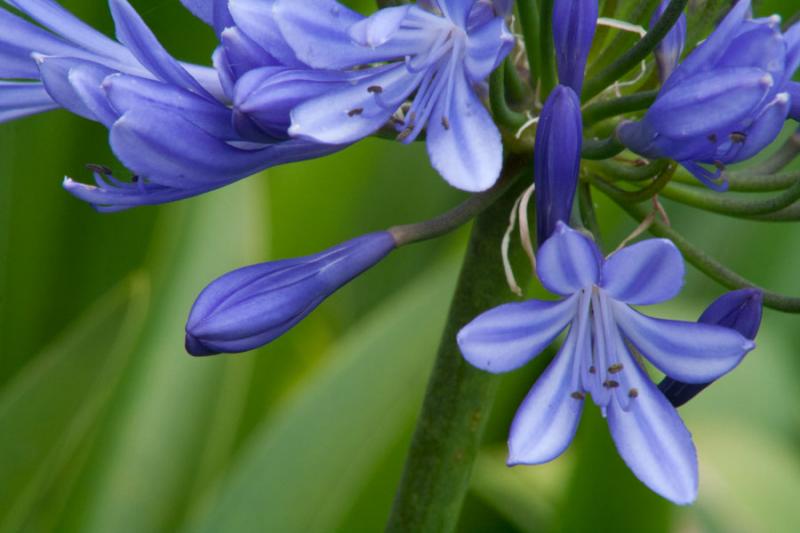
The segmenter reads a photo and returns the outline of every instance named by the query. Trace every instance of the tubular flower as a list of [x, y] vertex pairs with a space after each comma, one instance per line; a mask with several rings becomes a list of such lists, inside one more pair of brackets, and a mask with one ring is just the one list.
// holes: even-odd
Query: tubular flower
[[367, 19], [332, 0], [314, 0], [299, 2], [292, 0], [231, 0], [230, 7], [234, 22], [257, 43], [271, 51], [288, 67], [253, 70], [239, 81], [233, 104], [265, 131], [286, 126], [284, 117], [276, 117], [271, 109], [276, 102], [290, 102], [295, 106], [291, 112], [289, 133], [294, 137], [325, 144], [342, 145], [357, 141], [389, 124], [398, 131], [398, 140], [409, 144], [426, 129], [428, 151], [433, 165], [448, 182], [462, 190], [481, 191], [491, 187], [499, 176], [502, 162], [502, 145], [499, 133], [478, 95], [485, 80], [510, 51], [514, 41], [504, 22], [511, 3], [468, 0], [438, 0], [382, 9]]
[[40, 27], [0, 9], [0, 24], [4, 29], [0, 42], [0, 77], [15, 81], [0, 82], [0, 120], [9, 120], [61, 107], [85, 118], [102, 123], [109, 129], [111, 146], [115, 154], [137, 177], [131, 183], [118, 180], [106, 172], [95, 172], [96, 185], [89, 186], [66, 179], [64, 185], [69, 192], [106, 212], [142, 205], [167, 202], [207, 192], [271, 166], [328, 154], [339, 147], [282, 137], [245, 136], [234, 126], [233, 111], [226, 105], [227, 91], [214, 69], [181, 63], [170, 56], [126, 0], [109, 0], [117, 32], [117, 41], [111, 40], [82, 22], [51, 0], [14, 0], [9, 2], [44, 27]]
[[582, 143], [582, 120], [579, 97], [571, 88], [559, 84], [551, 93], [544, 105], [537, 130], [534, 157], [534, 167], [536, 190], [537, 240], [540, 246], [555, 230], [557, 222], [569, 222], [578, 181]]
[[236, 353], [251, 350], [266, 344], [282, 335], [302, 320], [324, 300], [342, 286], [381, 260], [396, 247], [392, 234], [385, 231], [362, 236], [315, 255], [260, 264], [239, 269], [224, 275], [213, 282], [200, 294], [191, 311], [186, 327], [186, 350], [193, 355], [202, 356], [223, 352]]
[[[734, 329], [750, 340], [754, 340], [761, 325], [763, 293], [756, 289], [744, 289], [725, 294], [710, 305], [703, 313], [699, 319], [699, 323], [716, 324]], [[659, 384], [659, 388], [674, 407], [680, 407], [689, 401], [713, 382], [689, 384], [667, 377]]]
[[[658, 45], [654, 51], [662, 83], [667, 80], [680, 61], [685, 45], [687, 30], [686, 14], [682, 13], [673, 27]], [[650, 24], [651, 30], [661, 17], [671, 1], [669, 0], [662, 0], [652, 17]]]
[[691, 436], [674, 408], [652, 382], [634, 353], [639, 353], [666, 374], [687, 383], [706, 383], [732, 370], [755, 344], [733, 329], [711, 324], [654, 319], [641, 314], [630, 306], [659, 303], [677, 295], [683, 283], [684, 267], [681, 255], [670, 241], [657, 239], [640, 242], [603, 259], [592, 240], [560, 223], [555, 233], [539, 248], [537, 272], [544, 287], [564, 298], [557, 301], [531, 301], [504, 305], [482, 314], [461, 330], [457, 339], [466, 360], [480, 369], [496, 373], [517, 369], [534, 358], [564, 330], [570, 328], [562, 348], [523, 401], [513, 421], [509, 439], [509, 465], [543, 463], [558, 457], [573, 439], [587, 393], [606, 417], [619, 453], [637, 477], [652, 490], [680, 505], [695, 500], [697, 489], [697, 462]]
[[[620, 123], [617, 133], [622, 143], [634, 152], [649, 158], [670, 158], [679, 162], [697, 178], [711, 188], [724, 191], [726, 185], [718, 181], [725, 165], [749, 159], [775, 139], [789, 114], [791, 103], [789, 82], [800, 62], [800, 24], [795, 24], [785, 34], [781, 33], [779, 16], [748, 20], [750, 0], [743, 0], [737, 3], [708, 39], [696, 48], [672, 73], [664, 84], [654, 104], [640, 121]], [[702, 165], [713, 165], [717, 169], [711, 170]]]
[[598, 0], [558, 0], [553, 7], [553, 35], [560, 83], [573, 89], [577, 94], [581, 93], [586, 65], [596, 29], [598, 14]]

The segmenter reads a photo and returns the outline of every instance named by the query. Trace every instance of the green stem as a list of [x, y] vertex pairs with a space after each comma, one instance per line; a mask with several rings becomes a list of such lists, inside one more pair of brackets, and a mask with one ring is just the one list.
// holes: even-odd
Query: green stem
[[[707, 276], [729, 289], [756, 288], [762, 291], [764, 296], [764, 305], [773, 309], [788, 313], [800, 313], [800, 298], [786, 296], [760, 287], [737, 273], [729, 269], [689, 241], [685, 237], [669, 226], [656, 219], [649, 225], [649, 232], [658, 237], [666, 238], [672, 241], [682, 253], [686, 260]], [[647, 209], [641, 205], [627, 204], [602, 180], [597, 180], [592, 183], [633, 218], [641, 223], [648, 215]]]
[[791, 135], [777, 151], [762, 162], [754, 165], [747, 169], [747, 174], [773, 174], [780, 171], [790, 164], [800, 153], [800, 132], [796, 132]]
[[[739, 192], [774, 192], [783, 191], [791, 186], [800, 179], [800, 172], [793, 172], [777, 174], [752, 174], [748, 171], [726, 173], [726, 178], [730, 191]], [[697, 188], [706, 189], [706, 186], [689, 173], [683, 169], [679, 169], [675, 174], [674, 181]]]
[[507, 96], [510, 101], [514, 103], [520, 103], [526, 98], [526, 87], [519, 75], [517, 68], [510, 57], [505, 60], [505, 74], [504, 78]]
[[539, 39], [540, 29], [539, 8], [537, 0], [518, 0], [517, 5], [521, 30], [525, 43], [525, 49], [529, 66], [531, 87], [536, 90], [538, 83], [538, 79], [540, 68], [540, 44]]
[[476, 219], [443, 335], [401, 481], [386, 530], [392, 533], [449, 533], [456, 528], [474, 462], [498, 385], [498, 377], [476, 369], [464, 361], [456, 342], [456, 335], [462, 327], [480, 313], [507, 301], [511, 293], [506, 286], [500, 253], [500, 245], [514, 201], [526, 183], [522, 179], [498, 201]]
[[704, 210], [733, 217], [749, 217], [777, 212], [791, 205], [800, 200], [800, 180], [796, 180], [793, 185], [781, 193], [766, 199], [749, 199], [732, 197], [726, 194], [720, 194], [699, 188], [676, 183], [670, 184], [663, 189], [662, 195], [672, 200]]
[[687, 4], [689, 0], [671, 0], [668, 6], [656, 24], [640, 41], [592, 79], [588, 80], [584, 87], [582, 97], [583, 101], [587, 101], [594, 97], [630, 71], [649, 55], [674, 26]]
[[604, 139], [584, 139], [583, 142], [581, 157], [585, 159], [594, 160], [599, 160], [611, 158], [617, 155], [623, 151], [624, 147], [614, 136]]
[[613, 190], [618, 200], [626, 204], [634, 204], [643, 202], [650, 199], [661, 192], [671, 179], [675, 171], [676, 166], [667, 164], [662, 167], [658, 176], [653, 181], [643, 188], [635, 191], [627, 191], [619, 188], [610, 183], [600, 176], [592, 182], [596, 184], [601, 181], [607, 186], [608, 190]]
[[579, 211], [584, 227], [591, 232], [598, 246], [602, 249], [602, 236], [597, 218], [596, 212], [592, 196], [591, 185], [585, 181], [580, 181], [578, 187], [578, 203]]
[[649, 163], [638, 166], [632, 164], [620, 163], [609, 160], [605, 160], [591, 161], [587, 163], [588, 167], [602, 176], [608, 181], [615, 181], [638, 182], [650, 180], [660, 174], [669, 164], [668, 160], [660, 159]]
[[651, 90], [611, 99], [605, 100], [590, 104], [584, 108], [583, 113], [584, 127], [587, 128], [602, 120], [627, 113], [643, 110], [651, 106], [658, 94], [658, 90]]
[[539, 74], [541, 82], [541, 101], [546, 101], [547, 97], [556, 84], [556, 74], [554, 44], [552, 25], [553, 12], [555, 0], [540, 0], [539, 4], [540, 8], [540, 29], [539, 36], [540, 42], [539, 46], [540, 56], [539, 66], [540, 70]]
[[508, 106], [506, 98], [505, 81], [505, 74], [503, 64], [492, 73], [490, 80], [490, 104], [493, 115], [497, 123], [506, 129], [516, 131], [525, 124], [527, 119], [524, 115], [513, 110]]

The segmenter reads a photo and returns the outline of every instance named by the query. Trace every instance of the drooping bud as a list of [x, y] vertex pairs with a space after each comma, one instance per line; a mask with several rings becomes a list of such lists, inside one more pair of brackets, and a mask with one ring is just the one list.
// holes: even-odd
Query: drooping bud
[[559, 221], [568, 223], [577, 186], [582, 145], [582, 121], [579, 99], [575, 91], [569, 87], [558, 85], [549, 96], [541, 113], [535, 140], [534, 167], [536, 190], [537, 241], [540, 246], [550, 237]]
[[[658, 45], [654, 51], [662, 83], [667, 79], [678, 64], [685, 45], [687, 30], [686, 14], [682, 13], [673, 27]], [[651, 30], [661, 17], [671, 0], [663, 0], [655, 11], [650, 23]]]
[[[730, 328], [737, 331], [745, 337], [752, 340], [756, 338], [762, 319], [762, 306], [763, 296], [760, 290], [752, 289], [744, 289], [725, 294], [710, 305], [699, 318], [699, 323], [714, 324]], [[659, 388], [673, 406], [678, 407], [684, 405], [712, 383], [689, 384], [667, 377], [659, 384]]]
[[560, 83], [573, 89], [577, 94], [581, 93], [587, 60], [595, 33], [598, 16], [598, 0], [560, 0], [554, 3], [553, 12], [553, 33], [559, 79]]
[[296, 325], [337, 289], [377, 263], [395, 248], [395, 241], [389, 232], [384, 231], [361, 236], [314, 255], [298, 258], [264, 263], [239, 269], [224, 275], [213, 282], [200, 294], [191, 311], [186, 327], [186, 349], [190, 354], [198, 356], [248, 351], [269, 343]]

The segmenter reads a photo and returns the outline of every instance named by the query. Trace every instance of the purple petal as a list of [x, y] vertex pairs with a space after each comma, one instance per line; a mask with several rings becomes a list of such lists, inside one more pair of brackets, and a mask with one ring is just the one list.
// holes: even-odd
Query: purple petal
[[477, 0], [439, 0], [438, 4], [444, 15], [456, 24], [463, 28], [466, 27], [467, 19], [476, 1]]
[[[101, 86], [103, 79], [114, 71], [95, 63], [69, 57], [48, 57], [36, 55], [36, 62], [39, 67], [40, 77], [52, 99], [62, 107], [79, 116], [109, 125], [119, 117], [108, 106], [104, 101], [105, 95]], [[82, 78], [81, 92], [77, 90], [72, 78], [79, 70], [83, 70], [83, 75], [78, 74]], [[86, 84], [87, 80], [92, 80], [93, 89]]]
[[713, 381], [731, 370], [739, 363], [746, 353], [754, 348], [754, 343], [734, 330], [720, 326], [691, 322], [684, 322], [651, 318], [641, 314], [623, 303], [612, 301], [612, 307], [617, 324], [627, 339], [654, 365], [668, 376], [689, 383], [700, 383]]
[[628, 352], [623, 343], [618, 341], [618, 352], [621, 362], [626, 369], [626, 378], [636, 397], [630, 397], [624, 410], [617, 398], [612, 399], [608, 411], [608, 421], [611, 434], [620, 455], [636, 476], [653, 491], [679, 505], [685, 505], [693, 502], [697, 496], [698, 475], [696, 452], [689, 432], [675, 410], [645, 374], [638, 364]]
[[664, 239], [649, 239], [624, 248], [612, 254], [603, 265], [601, 286], [615, 299], [633, 305], [648, 305], [663, 302], [676, 296], [680, 291], [684, 283], [685, 267], [681, 253], [671, 241]]
[[[663, 82], [669, 78], [671, 74], [677, 66], [679, 62], [685, 46], [687, 27], [686, 14], [682, 12], [674, 26], [659, 44], [654, 52], [658, 64], [661, 82]], [[651, 19], [650, 26], [651, 29], [655, 26], [665, 11], [669, 4], [670, 0], [662, 0], [659, 6], [654, 13]]]
[[541, 464], [552, 460], [561, 455], [571, 442], [577, 429], [584, 402], [579, 389], [577, 363], [581, 358], [591, 357], [591, 348], [588, 335], [581, 334], [573, 327], [559, 352], [542, 375], [538, 379], [518, 409], [511, 426], [509, 438], [509, 465], [528, 464]]
[[229, 0], [228, 5], [236, 25], [248, 37], [262, 48], [265, 52], [278, 59], [280, 63], [286, 66], [304, 66], [303, 62], [299, 60], [283, 36], [277, 24], [273, 11], [277, 0]]
[[560, 83], [573, 89], [577, 94], [581, 93], [586, 64], [596, 30], [598, 15], [598, 0], [558, 0], [553, 6], [553, 36]]
[[468, 34], [467, 53], [465, 60], [465, 67], [471, 80], [477, 83], [486, 79], [502, 62], [514, 46], [514, 38], [508, 29], [505, 22], [502, 18], [496, 17]]
[[541, 246], [537, 255], [537, 273], [544, 287], [551, 292], [562, 295], [570, 295], [580, 290], [591, 286], [599, 281], [602, 258], [596, 245], [591, 239], [577, 231], [571, 229], [563, 223], [559, 223], [553, 235]]
[[383, 45], [394, 36], [407, 16], [411, 7], [410, 5], [381, 9], [372, 16], [355, 23], [349, 28], [348, 33], [354, 42], [361, 46], [374, 48]]
[[790, 112], [792, 99], [789, 94], [784, 92], [779, 94], [765, 107], [746, 133], [746, 139], [731, 162], [744, 161], [756, 155], [776, 139], [780, 133]]
[[0, 123], [5, 122], [55, 109], [59, 107], [51, 98], [41, 83], [19, 82], [0, 82]]
[[502, 165], [503, 149], [500, 134], [491, 117], [463, 72], [456, 72], [452, 81], [452, 95], [440, 97], [427, 124], [427, 149], [432, 165], [451, 185], [462, 190], [473, 192], [483, 191], [493, 186], [499, 177]]
[[457, 340], [462, 353], [468, 362], [479, 369], [494, 373], [508, 372], [526, 364], [544, 350], [560, 333], [575, 316], [578, 297], [571, 298], [556, 302], [533, 300], [520, 303], [511, 303], [494, 308], [480, 315], [468, 324], [458, 333]]

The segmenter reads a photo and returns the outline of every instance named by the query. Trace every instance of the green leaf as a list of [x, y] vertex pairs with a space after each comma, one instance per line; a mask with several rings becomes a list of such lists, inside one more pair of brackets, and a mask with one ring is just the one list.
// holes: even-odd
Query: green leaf
[[218, 532], [278, 531], [282, 533], [336, 530], [373, 470], [402, 435], [417, 412], [455, 278], [455, 264], [449, 264], [429, 272], [358, 325], [330, 351], [324, 364], [297, 390], [278, 413], [253, 434], [217, 494], [210, 494], [208, 505], [188, 527], [187, 531]]
[[18, 531], [32, 521], [44, 521], [47, 515], [59, 512], [58, 506], [63, 504], [64, 472], [100, 415], [127, 365], [146, 313], [149, 285], [145, 277], [139, 275], [132, 278], [110, 292], [81, 317], [51, 346], [27, 365], [0, 393], [0, 431], [7, 437], [0, 440], [0, 531]]

